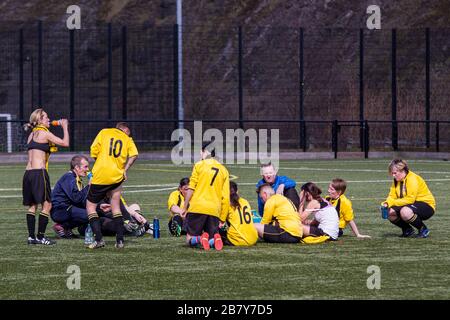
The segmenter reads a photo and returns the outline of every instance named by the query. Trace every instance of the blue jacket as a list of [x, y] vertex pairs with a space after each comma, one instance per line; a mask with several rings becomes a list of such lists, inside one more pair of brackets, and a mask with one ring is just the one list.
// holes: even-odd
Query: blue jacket
[[[296, 182], [293, 180], [285, 176], [276, 176], [274, 183], [272, 184], [272, 188], [276, 191], [279, 186], [279, 185], [284, 184], [285, 186], [285, 190], [296, 187]], [[264, 204], [261, 197], [258, 194], [258, 211], [260, 216], [262, 217], [264, 212]], [[262, 184], [266, 183], [263, 178], [256, 184], [256, 188], [259, 188]]]
[[70, 206], [74, 206], [84, 208], [86, 205], [86, 200], [89, 187], [88, 186], [84, 187], [83, 186], [80, 179], [77, 179], [76, 175], [73, 171], [69, 171], [62, 176], [57, 182], [53, 189], [52, 194], [52, 209], [63, 209], [67, 210]]

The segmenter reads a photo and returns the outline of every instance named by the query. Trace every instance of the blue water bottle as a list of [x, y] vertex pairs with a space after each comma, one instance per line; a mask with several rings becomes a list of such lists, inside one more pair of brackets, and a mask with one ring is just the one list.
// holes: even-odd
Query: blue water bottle
[[94, 241], [94, 237], [92, 229], [89, 223], [85, 231], [85, 236], [84, 241], [85, 245], [89, 245], [93, 243]]
[[156, 216], [153, 220], [153, 238], [157, 239], [160, 238], [160, 229], [159, 220]]

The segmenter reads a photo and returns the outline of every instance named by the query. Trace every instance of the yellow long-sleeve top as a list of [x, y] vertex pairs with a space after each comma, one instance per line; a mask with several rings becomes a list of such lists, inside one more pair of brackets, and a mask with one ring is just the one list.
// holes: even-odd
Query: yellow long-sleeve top
[[250, 205], [246, 199], [240, 198], [239, 201], [240, 207], [232, 208], [234, 207], [230, 206], [227, 219], [229, 226], [227, 233], [227, 238], [233, 245], [238, 246], [250, 246], [255, 244], [258, 239], [258, 235], [256, 230], [253, 224]]
[[260, 224], [269, 224], [273, 222], [277, 222], [281, 228], [293, 236], [298, 237], [302, 237], [303, 233], [302, 224], [299, 216], [297, 211], [295, 207], [291, 201], [285, 197], [279, 194], [275, 194], [270, 197], [266, 202], [264, 206], [264, 213]]
[[336, 199], [332, 199], [331, 197], [327, 196], [326, 199], [327, 200], [334, 206], [339, 214], [339, 227], [340, 229], [344, 229], [348, 223], [354, 219], [354, 214], [352, 206], [352, 202], [343, 194]]
[[169, 196], [168, 201], [168, 208], [170, 216], [173, 216], [174, 214], [171, 210], [172, 206], [177, 206], [181, 208], [183, 208], [184, 204], [184, 197], [182, 193], [178, 190], [175, 190], [177, 191], [173, 191]]
[[189, 188], [194, 191], [191, 199], [189, 203], [189, 212], [209, 215], [218, 217], [221, 221], [225, 221], [228, 214], [230, 203], [229, 174], [226, 168], [216, 160], [212, 158], [208, 158], [197, 162], [194, 166], [190, 179]]
[[434, 210], [436, 206], [435, 199], [431, 192], [427, 186], [426, 182], [418, 175], [411, 171], [409, 171], [405, 178], [400, 181], [394, 181], [391, 186], [389, 195], [386, 200], [389, 207], [396, 206], [404, 206], [410, 204], [412, 204], [417, 201], [428, 203]]

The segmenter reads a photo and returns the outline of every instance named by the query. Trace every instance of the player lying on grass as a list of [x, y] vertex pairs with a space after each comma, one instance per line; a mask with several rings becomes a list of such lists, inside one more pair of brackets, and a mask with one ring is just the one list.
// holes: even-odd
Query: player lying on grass
[[[335, 208], [328, 202], [320, 196], [322, 192], [320, 188], [312, 182], [309, 182], [301, 186], [299, 215], [303, 225], [303, 234], [305, 237], [310, 236], [329, 236], [332, 240], [336, 240], [338, 238], [339, 228], [339, 217]], [[314, 215], [313, 219], [308, 219], [311, 213]]]
[[354, 214], [351, 201], [344, 194], [346, 190], [347, 185], [345, 180], [339, 178], [335, 178], [330, 182], [328, 189], [328, 195], [324, 198], [333, 205], [336, 209], [339, 215], [339, 237], [343, 235], [343, 231], [348, 223], [356, 237], [361, 238], [370, 238], [370, 236], [361, 234], [360, 233], [356, 224], [354, 220]]
[[179, 185], [177, 190], [172, 192], [169, 196], [168, 201], [168, 209], [170, 215], [168, 225], [169, 231], [173, 236], [178, 237], [182, 235], [186, 235], [186, 232], [183, 227], [184, 220], [181, 215], [183, 211], [185, 195], [189, 188], [189, 178], [185, 177], [180, 180]]
[[261, 223], [255, 223], [254, 225], [260, 238], [267, 242], [278, 243], [299, 243], [303, 235], [302, 224], [298, 215], [297, 210], [294, 205], [289, 199], [282, 195], [276, 194], [269, 183], [259, 186], [258, 193], [264, 203], [264, 212]]
[[[152, 226], [142, 214], [139, 205], [135, 203], [128, 206], [123, 197], [121, 197], [120, 208], [124, 221], [124, 235], [131, 235], [139, 237], [143, 236], [148, 231], [152, 232]], [[114, 220], [111, 210], [110, 199], [107, 198], [98, 204], [97, 208], [97, 212], [100, 218], [101, 228], [102, 234], [108, 236], [115, 236], [116, 232]]]
[[230, 180], [230, 206], [226, 220], [226, 223], [219, 223], [220, 231], [224, 244], [238, 246], [251, 246], [257, 243], [258, 238], [258, 234], [254, 226], [251, 213], [251, 207], [247, 200], [239, 196], [238, 191], [238, 187], [236, 183]]

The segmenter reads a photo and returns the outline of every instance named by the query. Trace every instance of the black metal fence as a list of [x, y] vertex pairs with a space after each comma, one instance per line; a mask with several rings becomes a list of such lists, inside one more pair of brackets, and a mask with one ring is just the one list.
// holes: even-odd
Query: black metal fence
[[[389, 30], [265, 28], [256, 26], [234, 27], [225, 30], [202, 26], [183, 26], [183, 97], [184, 119], [180, 119], [178, 112], [179, 87], [177, 34], [180, 26], [123, 26], [100, 24], [69, 32], [63, 24], [38, 22], [21, 28], [12, 25], [0, 24], [0, 150], [8, 151], [9, 140], [13, 151], [24, 151], [26, 137], [20, 126], [36, 106], [43, 106], [52, 118], [66, 117], [70, 120], [71, 150], [85, 150], [100, 129], [122, 119], [132, 123], [134, 135], [141, 149], [168, 148], [174, 143], [170, 141], [172, 131], [182, 123], [188, 128], [195, 119], [221, 130], [229, 128], [279, 128], [281, 147], [305, 151], [314, 150], [354, 151], [383, 150], [450, 150], [450, 108], [450, 29], [409, 29]], [[7, 127], [8, 116], [12, 122]]]

